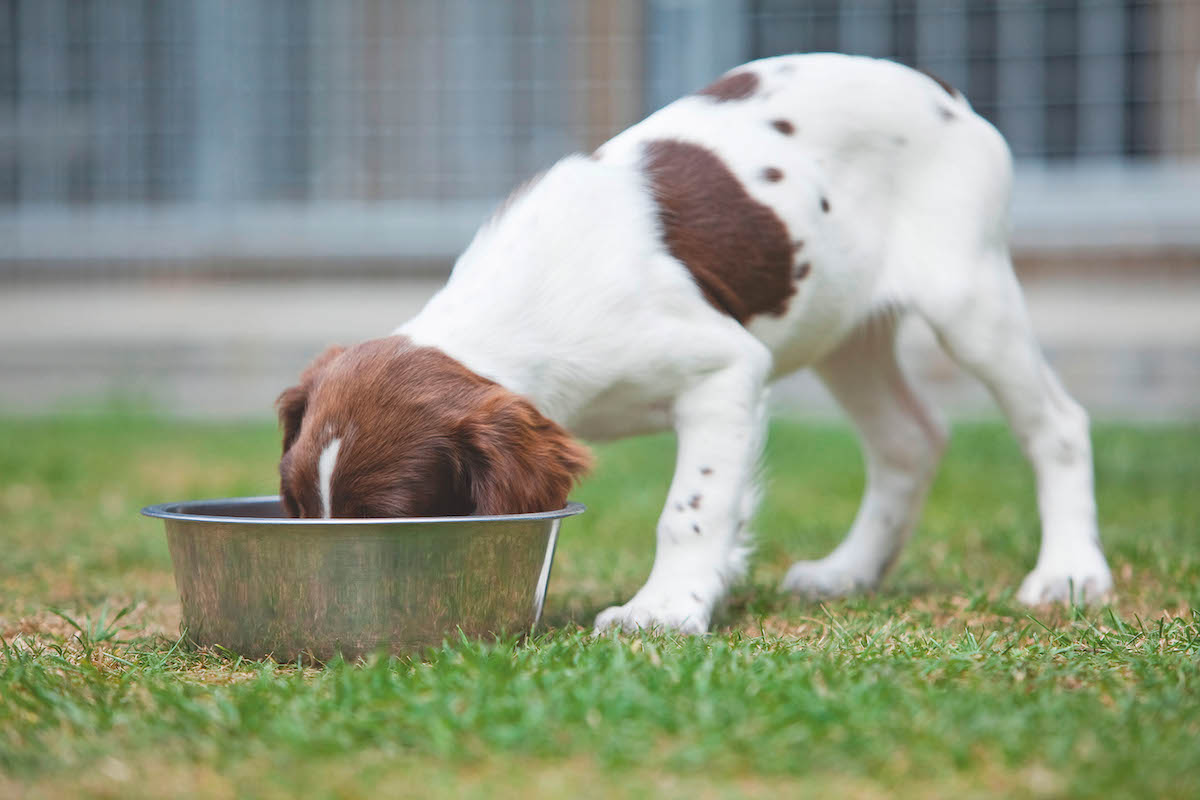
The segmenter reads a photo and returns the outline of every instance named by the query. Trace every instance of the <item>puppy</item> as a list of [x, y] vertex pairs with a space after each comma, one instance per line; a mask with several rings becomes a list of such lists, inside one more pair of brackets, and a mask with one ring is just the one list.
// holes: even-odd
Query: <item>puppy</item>
[[1036, 566], [1018, 590], [1025, 604], [1097, 598], [1111, 590], [1111, 576], [1097, 537], [1088, 418], [1058, 382], [1034, 339], [1006, 245], [1012, 161], [1003, 139], [954, 88], [887, 60], [816, 53], [763, 59], [734, 69], [709, 86], [656, 112], [586, 156], [569, 156], [512, 195], [460, 256], [447, 284], [416, 317], [384, 338], [322, 354], [277, 401], [283, 429], [282, 498], [288, 514], [313, 517], [496, 514], [557, 509], [590, 460], [568, 432], [597, 440], [673, 428], [678, 436], [677, 468], [656, 530], [657, 551], [649, 579], [629, 602], [599, 613], [596, 626], [705, 632], [717, 601], [744, 571], [766, 418], [766, 387], [774, 377], [812, 366], [845, 409], [861, 436], [869, 478], [863, 504], [844, 541], [824, 559], [794, 563], [782, 583], [787, 590], [821, 597], [876, 587], [912, 531], [947, 437], [945, 426], [911, 389], [894, 355], [897, 324], [910, 313], [927, 321], [948, 353], [990, 388], [1035, 470], [1043, 539]]

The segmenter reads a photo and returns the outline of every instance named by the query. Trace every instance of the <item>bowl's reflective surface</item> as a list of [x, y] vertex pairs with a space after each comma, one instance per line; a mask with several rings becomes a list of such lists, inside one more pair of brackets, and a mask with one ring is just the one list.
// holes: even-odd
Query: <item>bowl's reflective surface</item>
[[164, 519], [187, 636], [199, 645], [217, 645], [247, 657], [292, 661], [301, 654], [324, 661], [339, 652], [349, 660], [381, 648], [411, 654], [462, 631], [469, 636], [530, 632], [540, 619], [560, 521], [585, 509], [575, 502], [556, 512], [492, 517], [315, 520], [284, 518], [277, 496], [170, 503], [142, 509], [145, 515]]

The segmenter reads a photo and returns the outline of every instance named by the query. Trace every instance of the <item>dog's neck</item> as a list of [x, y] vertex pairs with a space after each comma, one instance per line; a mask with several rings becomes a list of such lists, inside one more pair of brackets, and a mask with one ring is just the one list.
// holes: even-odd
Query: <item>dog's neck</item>
[[621, 298], [627, 298], [640, 261], [661, 255], [653, 202], [635, 167], [604, 164], [575, 155], [559, 162], [542, 176], [516, 191], [477, 235], [458, 260], [447, 284], [416, 317], [396, 330], [421, 345], [437, 347], [472, 370], [531, 400], [546, 416], [562, 424], [593, 394], [603, 389], [604, 369], [594, 369], [597, 337], [625, 337], [633, 334], [627, 330], [607, 330], [620, 315]]

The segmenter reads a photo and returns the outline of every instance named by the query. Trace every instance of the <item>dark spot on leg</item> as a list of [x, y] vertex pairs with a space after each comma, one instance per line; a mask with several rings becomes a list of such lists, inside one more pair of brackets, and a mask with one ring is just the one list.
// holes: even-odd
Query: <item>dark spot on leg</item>
[[957, 119], [957, 115], [950, 109], [944, 106], [938, 105], [936, 109], [941, 119], [946, 122], [950, 122]]
[[826, 213], [830, 213], [831, 207], [829, 200], [826, 197], [822, 196], [820, 200], [821, 210]]
[[790, 121], [783, 119], [777, 119], [770, 122], [770, 124], [775, 130], [785, 135], [792, 135], [795, 131], [795, 127]]
[[644, 167], [658, 205], [663, 242], [667, 250], [688, 269], [708, 302], [742, 323], [757, 314], [783, 315], [795, 290], [791, 275], [793, 259], [789, 230], [772, 208], [755, 200], [723, 161], [706, 147], [671, 139], [650, 140], [644, 147]]
[[691, 496], [689, 503], [688, 502], [689, 507], [695, 510], [700, 508], [702, 497], [698, 494]]
[[804, 262], [798, 266], [795, 272], [795, 279], [800, 280], [806, 278], [812, 268], [810, 262]]
[[706, 467], [701, 467], [700, 472], [703, 475], [707, 476], [713, 474], [713, 469], [710, 467], [704, 466]]
[[699, 535], [701, 534], [701, 530], [698, 524], [693, 524], [692, 528], [695, 534]]
[[766, 167], [762, 173], [762, 177], [769, 182], [777, 182], [783, 179], [783, 171], [776, 167]]
[[752, 95], [759, 85], [759, 79], [756, 73], [749, 71], [744, 71], [725, 75], [698, 92], [697, 95], [710, 97], [719, 102], [723, 102], [744, 99]]
[[946, 93], [952, 97], [956, 97], [959, 96], [959, 92], [949, 83], [940, 77], [924, 69], [919, 69], [917, 70], [938, 84]]

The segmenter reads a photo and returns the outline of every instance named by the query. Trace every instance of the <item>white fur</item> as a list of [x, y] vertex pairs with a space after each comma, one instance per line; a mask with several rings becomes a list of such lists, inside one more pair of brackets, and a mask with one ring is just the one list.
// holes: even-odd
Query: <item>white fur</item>
[[[596, 160], [576, 156], [563, 159], [474, 237], [443, 290], [399, 332], [443, 350], [470, 368], [531, 399], [546, 415], [585, 437], [606, 438], [674, 426], [679, 438], [676, 472], [657, 529], [657, 553], [647, 584], [627, 603], [600, 613], [596, 627], [659, 627], [692, 632], [707, 630], [715, 604], [745, 569], [746, 530], [757, 493], [755, 481], [766, 422], [766, 386], [771, 378], [807, 366], [815, 367], [862, 435], [869, 479], [865, 499], [845, 541], [824, 560], [795, 563], [783, 582], [786, 589], [821, 596], [875, 587], [911, 532], [946, 439], [945, 428], [910, 388], [894, 357], [895, 324], [909, 312], [926, 319], [950, 353], [991, 388], [1035, 469], [1043, 530], [1042, 554], [1018, 595], [1027, 604], [1108, 593], [1112, 582], [1097, 536], [1087, 416], [1060, 386], [1038, 350], [1010, 264], [1006, 241], [1011, 168], [1008, 148], [993, 127], [927, 77], [887, 61], [823, 54], [765, 59], [746, 66], [761, 79], [755, 96], [723, 103], [695, 95], [673, 103], [603, 145]], [[655, 203], [641, 168], [643, 144], [660, 137], [701, 144], [717, 154], [758, 201], [771, 207], [804, 247], [797, 259], [813, 265], [781, 317], [757, 315], [745, 327], [707, 303], [686, 268], [668, 253], [660, 239]], [[759, 179], [765, 166], [781, 168], [785, 179], [772, 183]], [[777, 117], [795, 124], [793, 135], [783, 135], [768, 123]]]
[[333, 474], [341, 444], [341, 438], [334, 438], [322, 451], [318, 460], [318, 484], [321, 503], [321, 513], [324, 518], [330, 518], [332, 509], [331, 490]]

